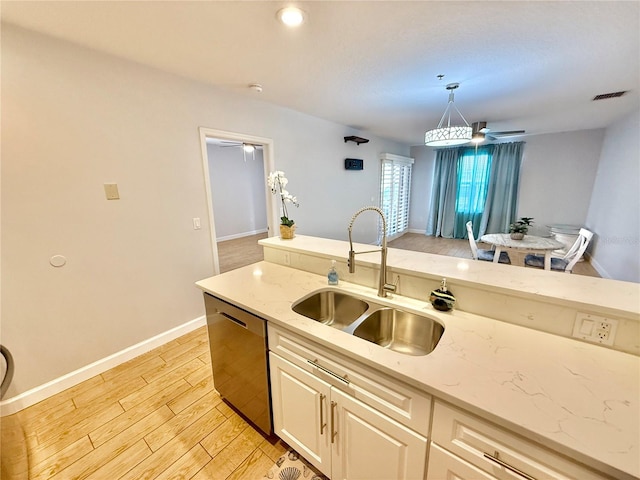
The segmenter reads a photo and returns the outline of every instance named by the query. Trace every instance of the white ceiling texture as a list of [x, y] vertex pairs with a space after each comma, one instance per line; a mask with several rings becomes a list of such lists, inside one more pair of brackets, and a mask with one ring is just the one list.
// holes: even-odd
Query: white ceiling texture
[[[523, 129], [532, 134], [601, 128], [640, 107], [640, 1], [295, 1], [266, 1], [43, 1], [1, 1], [3, 21], [225, 89], [413, 145], [424, 143], [424, 132], [436, 126], [447, 104], [446, 83], [460, 82], [454, 101], [469, 123], [486, 120], [492, 131]], [[292, 4], [305, 11], [306, 22], [294, 31], [277, 22], [276, 11]], [[594, 102], [595, 95], [628, 89], [624, 97]], [[247, 87], [254, 81], [264, 86], [261, 94]]]

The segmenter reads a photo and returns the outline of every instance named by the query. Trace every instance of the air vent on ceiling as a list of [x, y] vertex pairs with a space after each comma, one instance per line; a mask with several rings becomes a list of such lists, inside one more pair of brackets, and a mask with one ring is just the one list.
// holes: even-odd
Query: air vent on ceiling
[[593, 101], [620, 97], [624, 95], [628, 91], [617, 91], [619, 92], [615, 92], [597, 95], [593, 98]]

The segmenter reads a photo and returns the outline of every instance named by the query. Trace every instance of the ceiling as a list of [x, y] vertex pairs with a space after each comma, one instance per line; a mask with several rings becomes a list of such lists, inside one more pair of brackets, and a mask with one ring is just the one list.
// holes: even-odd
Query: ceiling
[[[447, 104], [446, 83], [459, 82], [455, 103], [469, 122], [487, 121], [492, 131], [523, 129], [532, 134], [601, 128], [640, 107], [640, 2], [636, 1], [353, 1], [157, 1], [153, 2], [105, 1], [1, 1], [2, 21], [37, 31], [231, 91], [413, 145], [423, 144], [425, 131], [436, 126]], [[292, 4], [304, 9], [307, 21], [297, 29], [289, 29], [276, 20], [277, 9]], [[593, 102], [594, 95], [629, 89], [624, 97]], [[256, 81], [264, 87], [261, 94], [247, 87]]]

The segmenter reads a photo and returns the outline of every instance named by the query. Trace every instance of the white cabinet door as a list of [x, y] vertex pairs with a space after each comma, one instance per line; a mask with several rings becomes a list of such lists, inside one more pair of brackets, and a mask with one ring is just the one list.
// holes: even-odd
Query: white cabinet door
[[334, 438], [332, 446], [332, 480], [408, 480], [424, 480], [427, 443], [427, 439], [335, 388], [332, 388], [330, 410], [330, 432]]
[[331, 472], [331, 456], [329, 426], [327, 417], [330, 393], [330, 385], [278, 356], [269, 352], [274, 432], [294, 449], [323, 473], [330, 476]]

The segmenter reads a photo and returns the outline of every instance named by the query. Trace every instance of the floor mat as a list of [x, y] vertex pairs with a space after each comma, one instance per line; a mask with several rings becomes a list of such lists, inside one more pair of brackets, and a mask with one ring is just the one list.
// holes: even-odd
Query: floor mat
[[305, 460], [301, 457], [293, 450], [289, 450], [287, 453], [280, 457], [274, 466], [265, 474], [263, 478], [279, 480], [328, 480], [327, 477], [319, 473]]

